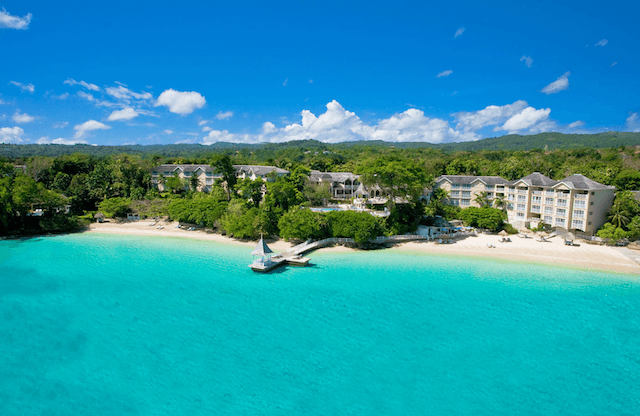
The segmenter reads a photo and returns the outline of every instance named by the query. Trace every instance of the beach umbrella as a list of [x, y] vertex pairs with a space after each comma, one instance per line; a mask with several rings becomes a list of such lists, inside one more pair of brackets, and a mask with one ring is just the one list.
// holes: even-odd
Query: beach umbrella
[[499, 232], [498, 235], [503, 236], [508, 236], [508, 234], [506, 230], [503, 230]]

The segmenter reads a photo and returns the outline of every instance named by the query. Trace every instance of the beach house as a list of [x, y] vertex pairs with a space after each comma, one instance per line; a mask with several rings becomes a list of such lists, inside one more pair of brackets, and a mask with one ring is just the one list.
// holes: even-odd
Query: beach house
[[516, 227], [535, 226], [541, 223], [556, 227], [581, 231], [587, 234], [593, 234], [605, 223], [614, 198], [615, 187], [604, 185], [577, 173], [557, 181], [537, 172], [513, 181], [508, 181], [499, 177], [444, 175], [436, 179], [436, 186], [449, 191], [449, 203], [462, 207], [479, 206], [478, 200], [485, 198], [491, 205], [496, 206], [496, 201], [502, 201], [507, 212], [509, 222]]
[[[152, 182], [160, 191], [164, 191], [165, 187], [161, 178], [166, 178], [174, 176], [188, 180], [195, 176], [198, 178], [198, 191], [210, 191], [216, 179], [222, 179], [221, 175], [215, 172], [211, 166], [207, 165], [177, 164], [162, 164], [151, 169]], [[236, 176], [240, 179], [248, 178], [254, 180], [260, 178], [266, 181], [272, 181], [272, 176], [284, 176], [289, 174], [289, 171], [273, 166], [245, 165], [233, 165], [236, 170]], [[189, 188], [188, 183], [184, 187]]]

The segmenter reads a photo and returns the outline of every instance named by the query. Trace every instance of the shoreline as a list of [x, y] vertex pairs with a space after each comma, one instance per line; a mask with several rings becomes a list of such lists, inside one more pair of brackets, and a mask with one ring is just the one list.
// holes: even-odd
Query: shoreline
[[[565, 246], [563, 240], [557, 236], [545, 243], [539, 242], [532, 238], [526, 240], [511, 235], [512, 243], [498, 243], [500, 236], [482, 234], [457, 239], [454, 244], [437, 244], [432, 241], [411, 241], [394, 244], [389, 250], [406, 253], [454, 256], [477, 257], [515, 262], [562, 266], [584, 270], [594, 270], [607, 272], [640, 275], [640, 265], [612, 247], [584, 244], [577, 246]], [[92, 223], [85, 232], [92, 233], [122, 234], [144, 236], [175, 237], [194, 239], [243, 246], [253, 250], [256, 243], [252, 241], [242, 241], [204, 230], [187, 231], [181, 228], [175, 228], [178, 222], [161, 221], [155, 226], [150, 226], [151, 221], [143, 221], [118, 223], [112, 222]], [[277, 240], [272, 242], [267, 242], [272, 250], [277, 253], [290, 249], [294, 245], [283, 240]], [[341, 245], [319, 249], [318, 252], [328, 253], [358, 251]], [[488, 248], [486, 244], [493, 244], [496, 248]], [[157, 225], [163, 225], [164, 229], [157, 229]]]

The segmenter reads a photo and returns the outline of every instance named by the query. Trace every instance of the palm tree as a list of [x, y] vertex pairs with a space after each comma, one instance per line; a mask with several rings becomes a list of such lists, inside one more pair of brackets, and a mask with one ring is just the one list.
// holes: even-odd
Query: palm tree
[[192, 173], [192, 175], [189, 179], [191, 190], [195, 192], [200, 184], [200, 182], [198, 176], [194, 173]]
[[629, 213], [618, 205], [614, 205], [610, 211], [609, 218], [612, 224], [619, 228], [623, 228], [630, 222]]
[[507, 204], [505, 198], [504, 200], [504, 196], [497, 195], [494, 200], [493, 203], [494, 207], [506, 211], [506, 208]]
[[489, 205], [488, 197], [487, 196], [487, 192], [481, 191], [483, 192], [478, 193], [474, 199], [474, 203], [475, 201], [480, 207], [484, 207]]

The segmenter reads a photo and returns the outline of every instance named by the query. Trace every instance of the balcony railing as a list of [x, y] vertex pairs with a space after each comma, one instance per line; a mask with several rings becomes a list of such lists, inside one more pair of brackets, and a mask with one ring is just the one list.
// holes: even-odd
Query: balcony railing
[[585, 199], [587, 198], [587, 194], [575, 194], [575, 199]]
[[531, 208], [530, 212], [531, 211], [533, 213], [541, 213], [541, 212], [540, 208]]
[[531, 192], [534, 194], [532, 195], [543, 195], [543, 193], [544, 192], [535, 190]]
[[568, 204], [567, 203], [563, 203], [557, 202], [556, 205], [558, 207], [568, 207]]
[[519, 189], [518, 188], [517, 193], [522, 194], [526, 194], [528, 191], [525, 189]]

